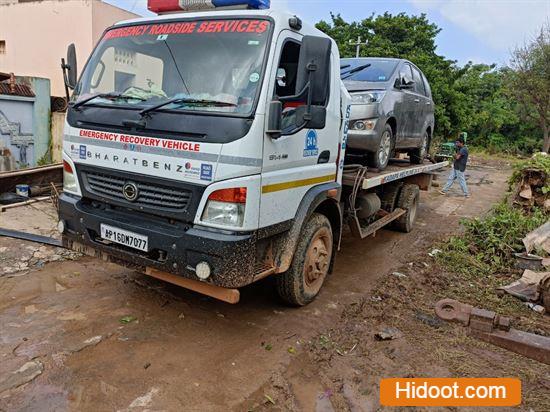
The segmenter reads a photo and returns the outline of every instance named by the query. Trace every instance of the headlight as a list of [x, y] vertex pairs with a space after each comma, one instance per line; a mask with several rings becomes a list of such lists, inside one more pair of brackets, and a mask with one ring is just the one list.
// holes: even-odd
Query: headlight
[[361, 131], [372, 130], [374, 129], [376, 124], [376, 120], [355, 120], [357, 121], [352, 121], [350, 122], [350, 126], [352, 130], [357, 130]]
[[352, 100], [352, 104], [367, 104], [379, 102], [381, 101], [385, 94], [385, 91], [373, 91], [369, 92], [353, 93], [351, 95]]
[[68, 162], [64, 160], [63, 163], [63, 191], [73, 192], [73, 193], [78, 191], [77, 186], [76, 177], [74, 172], [71, 166]]
[[204, 222], [218, 225], [236, 227], [242, 227], [244, 222], [247, 188], [234, 188], [218, 190], [210, 194], [201, 220]]

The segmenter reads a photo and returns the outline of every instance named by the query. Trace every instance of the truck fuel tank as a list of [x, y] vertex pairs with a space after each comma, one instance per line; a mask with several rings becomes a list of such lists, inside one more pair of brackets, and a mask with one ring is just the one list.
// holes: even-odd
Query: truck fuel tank
[[377, 213], [381, 206], [381, 201], [377, 194], [372, 192], [367, 192], [358, 194], [356, 201], [357, 216], [363, 219], [367, 219]]

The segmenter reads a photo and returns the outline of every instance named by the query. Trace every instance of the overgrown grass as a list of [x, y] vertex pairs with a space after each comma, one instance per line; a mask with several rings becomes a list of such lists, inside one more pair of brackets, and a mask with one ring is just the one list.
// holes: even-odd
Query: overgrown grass
[[[550, 214], [541, 208], [535, 207], [529, 211], [515, 207], [506, 202], [502, 202], [492, 209], [490, 213], [482, 218], [462, 220], [465, 230], [463, 234], [451, 238], [442, 246], [443, 254], [440, 255], [439, 260], [454, 271], [469, 277], [476, 277], [496, 274], [509, 271], [514, 265], [513, 253], [525, 251], [522, 240], [527, 234], [548, 221]], [[546, 173], [546, 183], [542, 190], [545, 194], [550, 192], [550, 156], [539, 152], [529, 159], [517, 163], [514, 167], [514, 172], [509, 181], [511, 186], [516, 185], [521, 181], [525, 169], [537, 169]]]
[[522, 240], [525, 235], [543, 224], [549, 219], [550, 215], [537, 208], [532, 213], [528, 214], [505, 203], [500, 203], [484, 218], [467, 219], [462, 222], [465, 228], [464, 234], [452, 237], [441, 246], [442, 253], [437, 255], [438, 263], [452, 274], [452, 281], [450, 285], [450, 295], [469, 303], [498, 310], [509, 315], [516, 314], [521, 303], [513, 298], [507, 299], [500, 299], [495, 292], [496, 288], [507, 284], [519, 277], [520, 272], [514, 268], [515, 264], [514, 253], [524, 251]]
[[514, 154], [500, 151], [496, 152], [489, 150], [485, 147], [468, 145], [469, 153], [477, 158], [485, 160], [498, 160], [506, 162], [514, 165], [520, 162], [525, 159], [525, 156], [518, 154]]

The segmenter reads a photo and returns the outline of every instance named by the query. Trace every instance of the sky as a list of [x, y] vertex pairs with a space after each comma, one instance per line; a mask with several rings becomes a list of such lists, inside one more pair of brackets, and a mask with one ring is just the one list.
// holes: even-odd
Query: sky
[[[387, 11], [393, 14], [403, 13], [416, 15], [425, 13], [430, 21], [436, 23], [442, 30], [436, 40], [438, 53], [461, 64], [471, 61], [475, 63], [495, 63], [503, 66], [509, 61], [510, 52], [515, 46], [523, 44], [534, 36], [543, 24], [550, 24], [550, 0], [272, 0], [272, 7], [287, 10], [297, 14], [303, 20], [313, 24], [321, 20], [330, 21], [330, 13], [340, 13], [346, 21], [360, 20], [373, 14], [382, 14]], [[104, 1], [143, 16], [152, 15], [147, 9], [147, 0], [104, 0]]]

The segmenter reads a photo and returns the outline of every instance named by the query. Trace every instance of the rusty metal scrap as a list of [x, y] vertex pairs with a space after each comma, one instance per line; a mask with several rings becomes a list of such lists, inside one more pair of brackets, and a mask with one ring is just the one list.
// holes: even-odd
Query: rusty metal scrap
[[436, 315], [440, 318], [447, 321], [459, 323], [469, 328], [469, 333], [479, 339], [538, 361], [550, 365], [550, 338], [543, 336], [512, 329], [510, 318], [499, 315], [494, 312], [478, 308], [450, 299], [443, 299], [436, 303], [435, 308]]
[[12, 95], [26, 97], [36, 97], [32, 89], [29, 85], [18, 83], [14, 74], [12, 73], [0, 73], [0, 94], [8, 95]]
[[0, 193], [7, 192], [14, 192], [16, 184], [27, 184], [30, 186], [42, 186], [49, 185], [51, 181], [52, 183], [61, 185], [63, 181], [63, 167], [62, 163], [58, 163], [50, 165], [34, 167], [34, 168], [23, 169], [5, 172], [0, 173]]
[[19, 231], [0, 228], [0, 237], [5, 236], [3, 237], [8, 237], [30, 241], [49, 245], [59, 247], [63, 247], [62, 241], [50, 237], [23, 232]]

